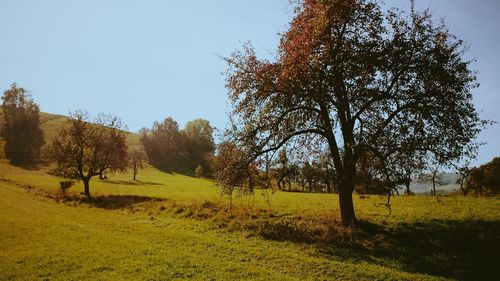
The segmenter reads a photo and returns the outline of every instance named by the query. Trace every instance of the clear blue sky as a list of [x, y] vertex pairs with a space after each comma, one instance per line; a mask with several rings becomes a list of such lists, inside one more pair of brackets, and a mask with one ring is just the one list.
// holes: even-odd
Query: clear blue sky
[[[292, 15], [288, 0], [221, 0], [213, 1], [197, 0], [91, 0], [79, 1], [57, 0], [0, 0], [0, 90], [6, 90], [13, 81], [28, 89], [45, 112], [67, 114], [70, 109], [87, 109], [92, 115], [102, 112], [112, 113], [121, 117], [132, 131], [151, 126], [153, 121], [171, 116], [183, 126], [188, 120], [203, 117], [220, 129], [227, 123], [227, 102], [224, 75], [225, 65], [218, 55], [226, 56], [241, 46], [241, 41], [252, 41], [260, 56], [269, 56], [278, 44], [278, 32], [284, 31]], [[500, 86], [500, 0], [419, 0], [418, 7], [430, 9], [436, 17], [443, 17], [452, 32], [469, 42], [471, 48], [469, 55], [477, 59], [473, 69], [478, 70], [481, 86], [476, 92], [475, 104], [485, 118], [500, 121]], [[485, 162], [500, 154], [500, 128], [497, 124], [481, 134], [480, 139], [489, 143], [481, 149], [478, 162]], [[389, 5], [405, 5], [406, 1], [388, 0]]]

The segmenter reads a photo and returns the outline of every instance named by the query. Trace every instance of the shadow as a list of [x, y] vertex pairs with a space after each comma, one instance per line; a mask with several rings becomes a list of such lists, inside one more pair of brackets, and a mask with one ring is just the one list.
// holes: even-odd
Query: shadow
[[268, 239], [313, 243], [317, 245], [320, 253], [330, 258], [359, 262], [364, 261], [368, 263], [389, 267], [396, 267], [403, 271], [463, 280], [497, 280], [500, 275], [500, 268], [498, 264], [500, 257], [500, 222], [496, 221], [470, 220], [432, 220], [424, 222], [402, 223], [391, 227], [387, 227], [367, 222], [360, 222], [357, 228], [343, 233], [336, 233], [336, 227], [310, 228], [306, 225], [302, 226], [298, 224], [278, 223], [267, 225], [269, 229], [258, 234]]
[[163, 185], [165, 184], [153, 182], [147, 181], [132, 180], [128, 181], [122, 180], [112, 180], [106, 179], [108, 180], [100, 180], [103, 182], [112, 184], [123, 185], [135, 185], [133, 186], [142, 185]]
[[126, 195], [109, 195], [107, 196], [98, 196], [90, 198], [75, 197], [73, 198], [66, 198], [65, 201], [73, 201], [77, 200], [81, 203], [88, 204], [94, 207], [110, 210], [113, 210], [129, 208], [139, 204], [145, 203], [160, 202], [167, 201], [164, 199], [156, 198], [144, 196]]
[[153, 167], [164, 173], [170, 174], [174, 174], [174, 173], [192, 177], [194, 176], [194, 167], [188, 167], [184, 165], [180, 164], [178, 164], [170, 166], [161, 165], [153, 163], [150, 163]]
[[47, 167], [49, 164], [45, 162], [41, 161], [34, 160], [32, 161], [19, 161], [11, 160], [10, 159], [9, 164], [15, 167], [30, 171], [37, 171]]

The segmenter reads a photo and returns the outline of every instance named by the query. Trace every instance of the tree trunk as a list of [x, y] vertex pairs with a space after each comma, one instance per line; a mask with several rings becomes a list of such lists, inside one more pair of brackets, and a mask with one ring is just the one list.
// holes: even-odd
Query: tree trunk
[[353, 179], [354, 179], [355, 169], [354, 168], [350, 171], [348, 170], [344, 170], [344, 173], [339, 183], [339, 201], [340, 211], [342, 223], [345, 226], [354, 226], [356, 222], [355, 212], [354, 207], [352, 194], [353, 194], [354, 188]]
[[137, 173], [134, 169], [133, 175], [133, 179], [135, 182], [136, 178], [136, 175]]
[[409, 195], [411, 194], [410, 185], [410, 184], [408, 181], [406, 184], [405, 182], [406, 188], [406, 194]]
[[339, 200], [340, 212], [343, 226], [350, 226], [354, 225], [356, 221], [354, 208], [352, 195], [353, 191], [352, 183], [341, 182], [339, 185]]
[[291, 179], [289, 179], [288, 182], [288, 188], [289, 186], [288, 190], [291, 191], [292, 190], [291, 187]]
[[89, 183], [90, 180], [88, 179], [83, 179], [84, 187], [84, 193], [87, 198], [88, 198], [92, 197], [90, 196]]
[[436, 196], [436, 194], [435, 181], [434, 177], [432, 182], [433, 186], [432, 195]]
[[460, 188], [464, 196], [467, 196], [468, 191], [464, 188], [464, 186], [463, 179], [460, 184]]

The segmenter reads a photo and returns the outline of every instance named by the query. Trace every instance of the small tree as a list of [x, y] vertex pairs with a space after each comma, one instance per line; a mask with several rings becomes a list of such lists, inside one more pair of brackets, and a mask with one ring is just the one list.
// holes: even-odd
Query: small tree
[[245, 165], [245, 153], [241, 150], [232, 142], [223, 142], [219, 147], [217, 154], [212, 162], [215, 179], [217, 184], [220, 188], [221, 194], [229, 196], [230, 202], [230, 211], [232, 208], [232, 196], [235, 189], [243, 188], [246, 180], [251, 178], [247, 165]]
[[33, 100], [23, 87], [19, 87], [14, 82], [10, 89], [5, 91], [2, 100], [3, 119], [1, 122], [1, 136], [6, 140], [5, 149], [6, 157], [14, 163], [24, 163], [29, 162], [36, 158], [40, 155], [41, 148], [44, 143], [42, 130], [39, 127], [39, 106]]
[[132, 148], [130, 151], [129, 155], [129, 165], [132, 170], [133, 174], [133, 180], [136, 180], [136, 177], [140, 169], [143, 169], [145, 164], [147, 160], [147, 158], [146, 154], [142, 148], [140, 149], [136, 148]]
[[[281, 149], [278, 154], [278, 158], [276, 159], [275, 164], [276, 178], [278, 187], [280, 190], [284, 189], [286, 181], [288, 178], [289, 190], [291, 185], [289, 165], [288, 164], [288, 158], [285, 149]], [[283, 182], [283, 187], [282, 185]]]
[[436, 157], [433, 155], [429, 155], [428, 161], [426, 165], [425, 171], [420, 175], [420, 181], [423, 182], [428, 182], [432, 183], [431, 195], [436, 195], [436, 184], [441, 185], [445, 184], [444, 179], [440, 171], [441, 168], [446, 162], [438, 157]]
[[468, 184], [467, 186], [465, 183], [470, 174], [471, 170], [469, 162], [468, 161], [459, 166], [455, 166], [456, 170], [456, 174], [457, 173], [459, 177], [456, 182], [456, 183], [460, 185], [460, 189], [463, 195], [466, 196], [469, 192]]
[[[117, 129], [112, 135], [108, 132], [117, 128], [105, 126], [113, 124], [90, 124], [87, 113], [78, 110], [77, 112], [71, 113], [64, 126], [57, 133], [58, 138], [54, 138], [47, 148], [47, 156], [54, 163], [54, 167], [51, 168], [50, 173], [67, 179], [83, 181], [85, 197], [90, 198], [90, 194], [89, 183], [91, 178], [100, 174], [102, 165], [106, 164], [110, 171], [114, 171], [123, 169], [127, 166], [119, 166], [125, 165], [126, 151], [126, 145], [124, 141], [124, 133]], [[109, 150], [108, 143], [113, 143], [117, 144], [117, 150]], [[103, 163], [103, 161], [109, 161], [112, 159], [117, 159], [120, 165], [115, 164]]]

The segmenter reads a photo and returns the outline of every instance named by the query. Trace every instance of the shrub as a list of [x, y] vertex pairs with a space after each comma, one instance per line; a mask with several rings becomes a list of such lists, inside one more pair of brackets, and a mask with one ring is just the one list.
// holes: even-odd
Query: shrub
[[75, 184], [75, 182], [71, 180], [64, 180], [59, 182], [60, 186], [59, 189], [62, 196], [65, 197], [68, 189]]

